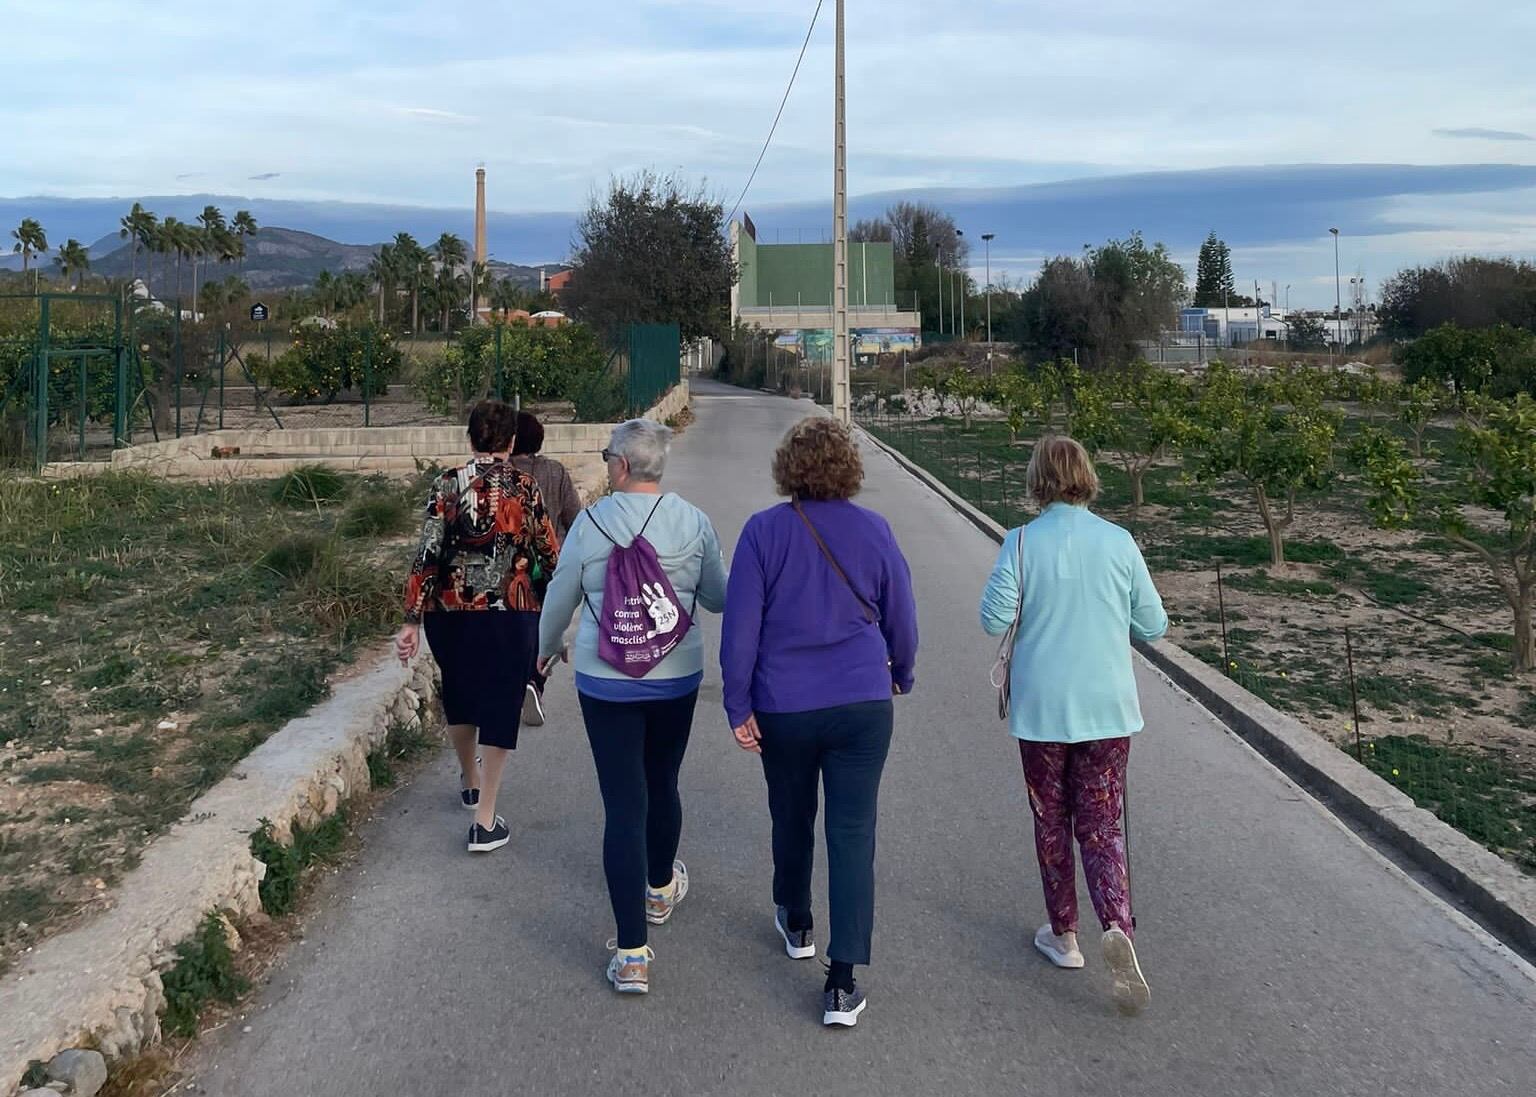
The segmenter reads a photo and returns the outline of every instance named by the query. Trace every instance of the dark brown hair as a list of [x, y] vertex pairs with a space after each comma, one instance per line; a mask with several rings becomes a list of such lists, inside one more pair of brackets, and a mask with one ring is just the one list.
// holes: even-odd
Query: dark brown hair
[[470, 413], [468, 424], [469, 440], [476, 453], [497, 453], [509, 449], [515, 437], [517, 426], [517, 414], [511, 406], [499, 400], [489, 399], [478, 402]]
[[773, 461], [773, 474], [779, 494], [807, 500], [842, 500], [850, 498], [861, 489], [864, 474], [860, 453], [848, 427], [834, 419], [822, 416], [814, 416], [805, 419], [790, 429], [777, 449]]
[[1099, 494], [1100, 482], [1091, 458], [1083, 446], [1071, 437], [1048, 435], [1036, 444], [1026, 471], [1027, 488], [1041, 507], [1060, 501], [1075, 505], [1084, 505], [1093, 501]]
[[531, 455], [539, 453], [544, 443], [545, 429], [536, 416], [528, 412], [524, 411], [517, 414], [515, 438], [513, 448], [513, 455]]

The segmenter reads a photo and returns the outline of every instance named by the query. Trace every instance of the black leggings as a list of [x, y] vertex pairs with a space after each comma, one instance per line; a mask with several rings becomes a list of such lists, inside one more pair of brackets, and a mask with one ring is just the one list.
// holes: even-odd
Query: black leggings
[[617, 928], [617, 947], [632, 950], [646, 946], [645, 887], [660, 888], [671, 882], [682, 824], [682, 809], [677, 779], [687, 746], [697, 697], [696, 689], [681, 698], [654, 701], [612, 702], [578, 694], [605, 807], [603, 863]]

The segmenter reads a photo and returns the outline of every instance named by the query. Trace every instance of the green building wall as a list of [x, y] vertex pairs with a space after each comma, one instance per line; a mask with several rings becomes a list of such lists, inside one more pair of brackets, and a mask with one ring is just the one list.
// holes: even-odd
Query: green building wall
[[[832, 304], [833, 250], [831, 244], [759, 244], [744, 232], [740, 238], [740, 300], [742, 307], [828, 307]], [[894, 255], [891, 243], [849, 243], [849, 307], [895, 305]]]

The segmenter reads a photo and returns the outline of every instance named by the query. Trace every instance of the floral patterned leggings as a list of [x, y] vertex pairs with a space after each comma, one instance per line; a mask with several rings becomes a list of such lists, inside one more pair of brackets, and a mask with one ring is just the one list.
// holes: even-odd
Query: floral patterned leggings
[[1020, 741], [1020, 750], [1035, 827], [1036, 851], [1053, 932], [1060, 934], [1078, 930], [1077, 884], [1072, 843], [1074, 832], [1082, 853], [1085, 875], [1094, 909], [1104, 930], [1116, 925], [1130, 936], [1134, 936], [1130, 899], [1126, 845], [1121, 823], [1130, 738], [1126, 737], [1069, 744]]

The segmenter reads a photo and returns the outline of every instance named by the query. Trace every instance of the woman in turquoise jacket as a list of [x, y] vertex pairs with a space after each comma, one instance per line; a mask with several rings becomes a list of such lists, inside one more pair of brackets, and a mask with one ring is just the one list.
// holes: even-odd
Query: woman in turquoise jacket
[[1143, 728], [1132, 664], [1131, 639], [1153, 641], [1167, 632], [1167, 616], [1133, 536], [1087, 509], [1099, 492], [1099, 480], [1086, 450], [1070, 437], [1046, 437], [1036, 446], [1027, 470], [1027, 486], [1043, 512], [1026, 527], [1009, 531], [980, 602], [981, 624], [990, 635], [1002, 635], [1018, 620], [1011, 671], [1011, 731], [1019, 741], [1035, 829], [1036, 847], [1050, 922], [1036, 933], [1035, 946], [1060, 968], [1081, 968], [1085, 962], [1077, 943], [1078, 913], [1072, 838], [1076, 835], [1094, 908], [1104, 930], [1103, 952], [1114, 979], [1116, 1001], [1127, 1012], [1143, 1009], [1151, 997], [1135, 955], [1125, 839], [1121, 824], [1130, 737]]

